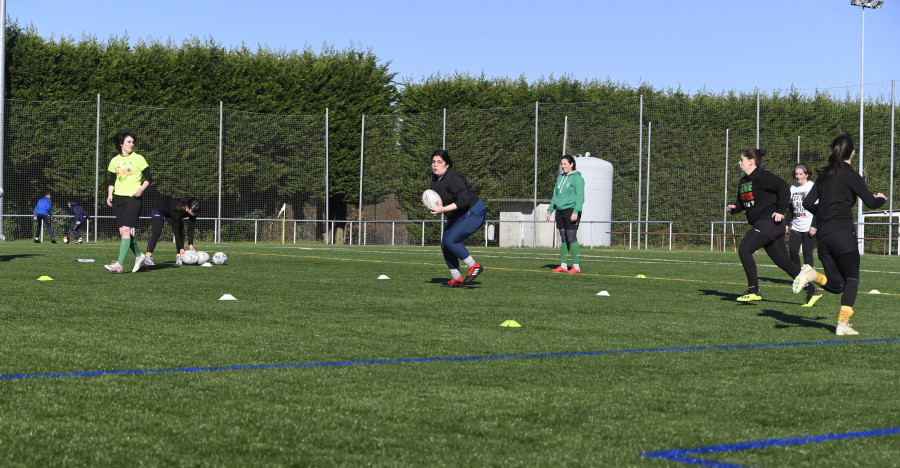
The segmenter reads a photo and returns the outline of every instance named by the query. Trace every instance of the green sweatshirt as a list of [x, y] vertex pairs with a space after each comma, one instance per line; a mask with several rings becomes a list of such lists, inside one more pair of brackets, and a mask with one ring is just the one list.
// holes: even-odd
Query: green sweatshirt
[[562, 210], [570, 208], [574, 208], [574, 212], [580, 215], [583, 211], [584, 197], [584, 180], [581, 174], [576, 170], [568, 174], [560, 174], [555, 185], [551, 202], [548, 209], [547, 213], [550, 214], [557, 210]]

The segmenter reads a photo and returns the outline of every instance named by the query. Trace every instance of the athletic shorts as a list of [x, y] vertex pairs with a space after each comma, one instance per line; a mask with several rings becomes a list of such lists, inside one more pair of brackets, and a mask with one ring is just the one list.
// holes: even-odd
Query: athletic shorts
[[779, 222], [775, 222], [773, 218], [769, 217], [765, 217], [757, 221], [752, 227], [770, 240], [774, 240], [781, 236], [785, 235], [786, 229], [784, 221]]
[[138, 198], [127, 196], [114, 195], [113, 202], [113, 206], [116, 218], [117, 227], [136, 227], [140, 214], [142, 206], [142, 201]]
[[556, 210], [556, 228], [559, 230], [568, 230], [566, 231], [577, 230], [581, 216], [579, 215], [578, 219], [574, 222], [571, 221], [571, 217], [574, 211], [574, 207], [561, 210]]
[[858, 250], [857, 233], [851, 230], [842, 230], [824, 234], [823, 236], [816, 235], [816, 240], [819, 251], [820, 257], [824, 254], [827, 255], [841, 255]]

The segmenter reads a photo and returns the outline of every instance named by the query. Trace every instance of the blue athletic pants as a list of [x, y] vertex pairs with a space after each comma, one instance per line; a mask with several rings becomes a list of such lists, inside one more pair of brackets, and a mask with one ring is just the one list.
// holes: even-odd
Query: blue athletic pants
[[467, 213], [459, 218], [445, 229], [441, 245], [441, 249], [447, 265], [451, 269], [459, 269], [459, 260], [467, 258], [470, 254], [462, 242], [484, 225], [486, 218], [486, 207], [480, 198], [477, 203], [471, 207]]

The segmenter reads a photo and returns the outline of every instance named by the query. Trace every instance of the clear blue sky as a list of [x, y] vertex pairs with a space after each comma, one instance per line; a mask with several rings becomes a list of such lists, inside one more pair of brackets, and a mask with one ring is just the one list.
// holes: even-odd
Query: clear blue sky
[[[195, 0], [7, 0], [7, 17], [21, 26], [33, 25], [42, 38], [95, 36], [102, 41], [112, 37], [171, 40], [179, 45], [187, 37], [212, 38], [226, 48], [264, 46], [274, 50], [301, 50], [307, 46], [318, 52], [325, 43], [342, 50], [351, 46], [370, 50], [402, 80], [419, 81], [435, 73], [465, 72], [490, 77], [525, 77], [530, 83], [542, 77], [567, 75], [580, 80], [610, 80], [633, 87], [645, 82], [657, 89], [681, 88], [689, 94], [704, 89], [717, 93], [730, 90], [753, 92], [755, 86], [769, 92], [794, 86], [806, 93], [818, 88], [859, 95], [862, 12], [847, 0], [805, 0], [766, 2], [758, 0], [665, 0], [621, 1], [603, 0], [515, 1], [497, 0], [411, 1]], [[865, 92], [890, 96], [890, 79], [900, 79], [900, 0], [886, 0], [883, 9], [865, 12]]]

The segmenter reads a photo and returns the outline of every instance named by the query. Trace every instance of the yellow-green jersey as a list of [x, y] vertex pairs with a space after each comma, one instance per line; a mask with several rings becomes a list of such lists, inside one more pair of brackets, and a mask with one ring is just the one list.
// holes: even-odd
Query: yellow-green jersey
[[110, 162], [107, 170], [115, 174], [114, 195], [123, 196], [134, 196], [145, 180], [142, 173], [148, 166], [144, 157], [136, 153], [132, 153], [127, 157], [120, 155], [115, 156]]

